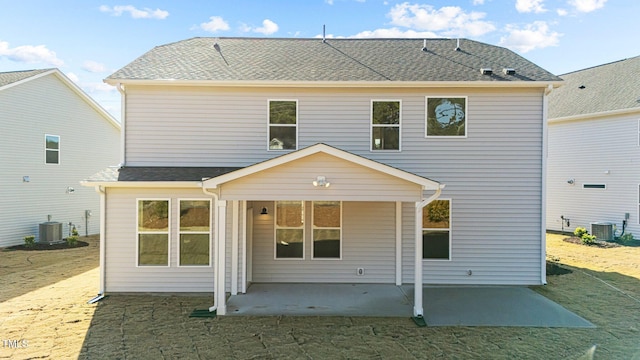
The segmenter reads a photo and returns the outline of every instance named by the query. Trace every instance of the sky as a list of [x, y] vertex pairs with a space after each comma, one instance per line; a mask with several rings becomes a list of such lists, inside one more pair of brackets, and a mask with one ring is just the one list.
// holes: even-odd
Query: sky
[[508, 48], [545, 69], [557, 75], [640, 55], [640, 20], [640, 0], [419, 0], [407, 1], [381, 0], [172, 0], [125, 0], [121, 1], [67, 0], [0, 0], [0, 72], [49, 68], [58, 68], [119, 121], [120, 117], [120, 95], [114, 87], [104, 83], [103, 79], [156, 46], [196, 37], [246, 37], [309, 38], [322, 37], [324, 25], [326, 38], [466, 38]]

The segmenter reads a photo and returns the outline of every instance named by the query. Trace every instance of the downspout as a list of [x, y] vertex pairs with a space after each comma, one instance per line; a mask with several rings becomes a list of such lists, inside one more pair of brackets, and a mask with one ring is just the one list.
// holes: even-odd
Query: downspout
[[553, 85], [549, 84], [547, 88], [544, 90], [542, 120], [542, 158], [541, 207], [541, 251], [540, 255], [541, 267], [541, 284], [545, 285], [547, 284], [546, 277], [546, 208], [547, 200], [546, 202], [547, 190], [547, 168], [548, 146], [548, 96], [553, 90]]
[[126, 96], [124, 87], [121, 83], [117, 83], [116, 88], [121, 95], [121, 131], [120, 138], [121, 142], [120, 147], [120, 165], [123, 166], [126, 164], [125, 145], [125, 129], [126, 107]]
[[[214, 202], [213, 207], [216, 212], [216, 216], [214, 216], [214, 235], [213, 233], [214, 241], [213, 247], [214, 249], [214, 255], [213, 257], [216, 261], [216, 265], [217, 267], [218, 244], [219, 238], [218, 240], [217, 231], [219, 225], [217, 213], [218, 209], [217, 205], [218, 201], [218, 194], [208, 191], [204, 186], [204, 181], [202, 184], [202, 190], [205, 195], [213, 196]], [[217, 298], [218, 294], [216, 293], [213, 298], [214, 301], [212, 306], [207, 309], [211, 312], [216, 311], [218, 306], [217, 302]], [[214, 292], [217, 292], [216, 285], [217, 270], [214, 276]]]
[[423, 291], [422, 256], [423, 251], [422, 238], [422, 209], [427, 205], [438, 198], [445, 186], [445, 184], [440, 184], [433, 195], [428, 198], [416, 203], [415, 232], [415, 243], [414, 258], [415, 262], [414, 267], [414, 317], [421, 318], [423, 317]]
[[106, 190], [101, 186], [96, 186], [95, 189], [99, 194], [100, 198], [100, 228], [99, 251], [99, 291], [98, 295], [87, 302], [88, 304], [92, 304], [103, 299], [105, 297], [106, 279], [106, 246], [105, 242], [106, 236]]

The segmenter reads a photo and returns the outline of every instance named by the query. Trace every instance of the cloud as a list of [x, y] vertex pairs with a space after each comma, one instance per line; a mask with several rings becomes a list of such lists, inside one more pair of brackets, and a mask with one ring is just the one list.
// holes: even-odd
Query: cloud
[[209, 22], [200, 24], [200, 28], [206, 31], [212, 32], [225, 31], [230, 29], [229, 25], [222, 17], [216, 16], [211, 16]]
[[261, 27], [253, 28], [247, 25], [242, 24], [241, 29], [241, 31], [246, 32], [252, 32], [259, 33], [265, 35], [270, 35], [278, 31], [279, 27], [276, 23], [268, 19], [266, 19], [262, 22], [263, 26]]
[[65, 63], [60, 59], [59, 59], [54, 51], [47, 49], [45, 45], [39, 45], [35, 46], [31, 45], [26, 45], [10, 48], [8, 42], [0, 41], [0, 58], [4, 57], [12, 61], [26, 63], [43, 63], [59, 67]]
[[420, 32], [412, 30], [402, 30], [395, 28], [383, 29], [378, 29], [371, 31], [364, 31], [349, 37], [352, 38], [435, 38], [440, 37], [432, 32]]
[[141, 10], [131, 5], [119, 5], [112, 8], [103, 4], [99, 9], [102, 12], [110, 13], [114, 16], [120, 16], [127, 11], [133, 19], [159, 19], [161, 20], [166, 18], [170, 15], [168, 11], [158, 9], [154, 10], [147, 8]]
[[531, 12], [538, 13], [542, 13], [547, 11], [543, 5], [544, 0], [516, 0], [516, 10], [521, 13], [527, 13]]
[[85, 61], [82, 66], [82, 69], [89, 72], [94, 73], [98, 73], [105, 72], [106, 70], [105, 65], [94, 61]]
[[557, 14], [560, 16], [564, 16], [568, 15], [568, 11], [566, 9], [562, 9], [560, 8], [556, 10]]
[[577, 11], [586, 13], [591, 12], [603, 7], [608, 0], [570, 0], [567, 2], [577, 10]]
[[430, 5], [412, 4], [406, 2], [394, 6], [390, 11], [388, 15], [391, 19], [391, 24], [394, 25], [414, 29], [419, 31], [440, 32], [446, 36], [471, 36], [475, 37], [480, 36], [495, 30], [495, 26], [490, 22], [481, 20], [487, 15], [482, 12], [473, 12], [467, 13], [459, 7], [455, 6], [446, 6], [439, 9], [436, 9]]
[[543, 21], [537, 21], [531, 24], [527, 24], [524, 28], [519, 28], [515, 25], [507, 25], [505, 29], [509, 34], [509, 35], [500, 39], [500, 45], [525, 53], [535, 49], [544, 48], [551, 46], [557, 46], [559, 42], [559, 39], [562, 34], [550, 31], [547, 23]]
[[77, 84], [79, 82], [79, 78], [75, 73], [69, 72], [64, 74], [73, 82]]
[[473, 0], [472, 4], [475, 5], [483, 5], [485, 0]]

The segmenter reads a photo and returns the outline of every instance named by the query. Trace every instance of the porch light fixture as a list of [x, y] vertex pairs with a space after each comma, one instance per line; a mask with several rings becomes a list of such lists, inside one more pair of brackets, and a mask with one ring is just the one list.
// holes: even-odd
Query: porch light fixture
[[268, 211], [266, 207], [264, 207], [261, 209], [261, 213], [259, 214], [264, 215], [268, 215]]
[[315, 180], [311, 183], [316, 187], [328, 187], [330, 186], [330, 182], [328, 182], [324, 176], [317, 176], [316, 180]]

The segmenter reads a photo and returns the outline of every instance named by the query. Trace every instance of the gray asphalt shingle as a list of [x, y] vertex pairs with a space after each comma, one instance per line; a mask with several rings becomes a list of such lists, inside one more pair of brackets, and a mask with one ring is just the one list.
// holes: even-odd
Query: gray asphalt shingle
[[[247, 38], [193, 38], [156, 47], [108, 77], [106, 81], [131, 80], [239, 81], [275, 82], [279, 81], [302, 82], [326, 81], [331, 82], [362, 81], [560, 81], [559, 78], [508, 49], [465, 39], [459, 40], [460, 48], [456, 51], [457, 39], [427, 39], [425, 52], [422, 39], [327, 39], [325, 43], [320, 39]], [[481, 75], [480, 68], [493, 68], [493, 76]], [[517, 72], [513, 75], [504, 75], [502, 68], [513, 68]]]
[[12, 72], [0, 72], [0, 87], [14, 83], [45, 72], [53, 70], [54, 69], [39, 69], [37, 70], [11, 71]]

